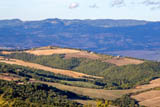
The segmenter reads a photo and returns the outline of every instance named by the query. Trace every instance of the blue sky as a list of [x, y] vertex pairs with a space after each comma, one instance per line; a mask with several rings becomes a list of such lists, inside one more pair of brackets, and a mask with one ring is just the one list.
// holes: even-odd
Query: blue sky
[[11, 19], [18, 18], [22, 20], [39, 20], [49, 18], [73, 19], [134, 19], [143, 20], [160, 21], [160, 0], [0, 0], [0, 19]]

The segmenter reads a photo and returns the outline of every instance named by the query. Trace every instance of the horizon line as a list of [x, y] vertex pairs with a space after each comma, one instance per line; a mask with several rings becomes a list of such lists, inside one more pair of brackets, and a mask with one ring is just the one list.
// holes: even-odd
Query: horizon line
[[83, 18], [85, 19], [79, 18], [48, 18], [34, 19], [29, 19], [25, 20], [27, 19], [17, 18], [10, 18], [6, 19], [8, 18], [2, 18], [4, 19], [0, 19], [0, 21], [7, 20], [19, 20], [24, 22], [27, 21], [41, 21], [50, 19], [54, 19], [67, 20], [116, 20], [114, 21], [119, 20], [131, 20], [135, 21], [133, 20], [138, 21], [152, 22], [160, 22], [160, 20], [151, 20], [139, 19], [135, 19], [125, 18], [127, 19], [123, 18], [125, 19], [119, 18], [115, 19], [117, 18], [111, 18], [113, 19], [109, 18]]

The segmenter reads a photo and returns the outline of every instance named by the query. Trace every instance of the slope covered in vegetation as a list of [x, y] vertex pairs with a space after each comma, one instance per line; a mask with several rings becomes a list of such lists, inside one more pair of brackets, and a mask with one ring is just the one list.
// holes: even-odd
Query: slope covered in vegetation
[[11, 53], [13, 54], [3, 55], [4, 56], [10, 58], [14, 58], [32, 62], [37, 63], [51, 67], [65, 69], [73, 70], [79, 72], [85, 73], [91, 75], [101, 76], [104, 78], [102, 79], [97, 79], [96, 81], [102, 84], [103, 84], [106, 89], [125, 89], [132, 88], [138, 85], [147, 83], [151, 80], [160, 77], [160, 63], [158, 62], [145, 61], [144, 63], [136, 65], [132, 64], [131, 65], [117, 66], [116, 65], [101, 61], [102, 60], [97, 60], [82, 58], [75, 58], [65, 59], [64, 57], [65, 55], [64, 54], [43, 56], [37, 56], [32, 54], [24, 53]]
[[17, 84], [13, 82], [9, 82], [1, 80], [0, 81], [0, 106], [3, 107], [10, 107], [8, 106], [15, 107], [45, 107], [43, 106], [49, 107], [53, 107], [53, 106], [57, 107], [68, 106], [72, 106], [77, 107], [79, 104], [75, 102], [68, 100], [68, 98], [76, 98], [76, 95], [72, 93], [64, 91], [62, 91], [53, 87], [48, 86], [44, 84], [25, 84], [17, 85]]
[[94, 80], [90, 80], [77, 78], [70, 77], [63, 75], [55, 74], [52, 72], [36, 69], [31, 68], [27, 67], [25, 67], [17, 65], [13, 65], [2, 63], [0, 63], [0, 74], [2, 74], [6, 73], [19, 76], [19, 80], [24, 80], [28, 79], [26, 80], [32, 79], [40, 81], [49, 82], [54, 82], [58, 83], [71, 85], [76, 86], [92, 88], [103, 88], [104, 86], [104, 84], [101, 84], [101, 83]]

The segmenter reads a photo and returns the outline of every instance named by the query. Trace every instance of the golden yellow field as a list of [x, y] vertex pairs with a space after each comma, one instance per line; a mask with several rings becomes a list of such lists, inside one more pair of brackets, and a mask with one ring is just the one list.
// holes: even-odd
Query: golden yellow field
[[3, 54], [10, 54], [14, 52], [5, 51], [1, 51], [0, 53]]
[[143, 105], [149, 107], [160, 107], [160, 90], [153, 90], [149, 91], [146, 92], [142, 93], [141, 93], [137, 95], [131, 97], [133, 98], [139, 101], [140, 101], [140, 105]]
[[57, 49], [52, 49], [38, 50], [29, 50], [25, 51], [25, 52], [36, 55], [47, 55], [58, 54], [62, 54], [73, 53], [77, 53], [81, 51], [77, 50], [69, 49], [55, 48]]

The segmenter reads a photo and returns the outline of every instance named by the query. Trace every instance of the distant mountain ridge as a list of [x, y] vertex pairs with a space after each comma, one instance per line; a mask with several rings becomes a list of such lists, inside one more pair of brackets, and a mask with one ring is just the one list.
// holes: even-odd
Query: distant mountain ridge
[[60, 19], [54, 18], [56, 19], [48, 19], [37, 21], [23, 21], [19, 19], [5, 20], [0, 20], [0, 24], [1, 28], [3, 26], [8, 26], [6, 25], [12, 26], [23, 25], [28, 23], [39, 24], [43, 22], [47, 22], [55, 24], [60, 23], [64, 23], [64, 25], [77, 24], [87, 24], [92, 26], [101, 27], [107, 27], [105, 28], [112, 27], [128, 26], [142, 25], [146, 24], [150, 21], [138, 20], [128, 20], [130, 19], [126, 20], [128, 19], [124, 20], [126, 19], [122, 20], [121, 18], [121, 20], [105, 19], [97, 19], [93, 20], [89, 19], [84, 20], [76, 19], [70, 20], [72, 19], [68, 20], [70, 19], [66, 20], [68, 19]]
[[160, 22], [139, 21], [137, 20], [113, 20], [109, 19], [87, 20], [76, 20], [54, 19], [49, 19], [37, 21], [22, 21], [18, 19], [14, 19], [12, 20], [0, 20], [0, 47], [15, 48], [28, 48], [46, 46], [50, 45], [57, 46], [75, 48], [85, 49], [97, 52], [104, 53], [110, 51], [136, 50], [150, 50], [159, 49], [160, 47]]

